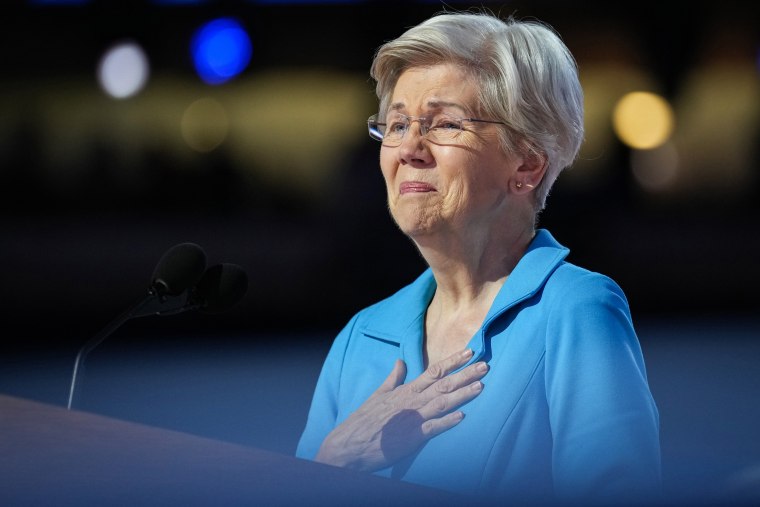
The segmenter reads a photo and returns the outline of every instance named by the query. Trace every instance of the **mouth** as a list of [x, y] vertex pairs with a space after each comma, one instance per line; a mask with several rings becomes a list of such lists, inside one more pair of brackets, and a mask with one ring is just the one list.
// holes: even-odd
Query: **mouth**
[[437, 189], [432, 185], [428, 183], [417, 181], [404, 181], [399, 186], [399, 195], [418, 193], [422, 193], [435, 192]]

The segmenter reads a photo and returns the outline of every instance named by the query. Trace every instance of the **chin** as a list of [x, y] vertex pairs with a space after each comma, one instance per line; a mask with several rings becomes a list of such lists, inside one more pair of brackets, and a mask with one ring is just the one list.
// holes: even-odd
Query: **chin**
[[410, 217], [406, 217], [400, 220], [394, 216], [394, 220], [401, 231], [407, 236], [413, 239], [417, 237], [420, 237], [431, 234], [435, 231], [436, 227], [434, 226], [435, 222], [428, 219], [424, 219], [421, 217], [412, 218]]
[[411, 206], [407, 205], [397, 205], [389, 208], [391, 216], [398, 227], [404, 234], [412, 238], [419, 236], [431, 234], [438, 230], [442, 224], [443, 220], [436, 207], [426, 206]]

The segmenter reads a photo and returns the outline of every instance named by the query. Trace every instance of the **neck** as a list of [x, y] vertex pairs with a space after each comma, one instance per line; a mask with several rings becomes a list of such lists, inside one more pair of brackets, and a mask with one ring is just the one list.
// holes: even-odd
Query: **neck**
[[479, 231], [477, 227], [469, 227], [436, 233], [419, 238], [413, 238], [419, 250], [433, 271], [437, 286], [434, 302], [444, 314], [450, 312], [457, 313], [468, 309], [481, 308], [485, 304], [488, 308], [499, 290], [526, 250], [535, 233], [532, 222], [521, 227], [515, 227], [515, 223], [489, 227], [484, 231]]
[[512, 227], [492, 228], [488, 234], [473, 234], [474, 228], [468, 227], [465, 234], [437, 234], [422, 238], [415, 238], [415, 242], [432, 270], [437, 284], [436, 291], [428, 307], [425, 318], [424, 359], [426, 366], [442, 359], [463, 348], [482, 324], [500, 289], [526, 250], [534, 235], [531, 221], [529, 227]]

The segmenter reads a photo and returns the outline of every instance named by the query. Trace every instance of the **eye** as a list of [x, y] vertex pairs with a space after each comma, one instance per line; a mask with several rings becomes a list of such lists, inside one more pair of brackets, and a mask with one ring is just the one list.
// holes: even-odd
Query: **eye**
[[407, 129], [408, 123], [402, 120], [393, 120], [388, 123], [386, 132], [391, 133], [403, 133]]
[[461, 122], [457, 119], [446, 116], [440, 116], [435, 118], [434, 118], [432, 123], [431, 128], [441, 130], [461, 130]]

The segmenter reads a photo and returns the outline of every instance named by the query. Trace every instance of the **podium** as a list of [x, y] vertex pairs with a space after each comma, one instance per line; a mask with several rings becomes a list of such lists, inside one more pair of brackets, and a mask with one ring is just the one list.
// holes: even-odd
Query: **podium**
[[272, 506], [412, 505], [416, 507], [472, 504], [468, 500], [456, 494], [312, 462], [258, 449], [129, 422], [8, 396], [0, 395], [0, 506], [145, 506], [225, 506], [229, 505]]

